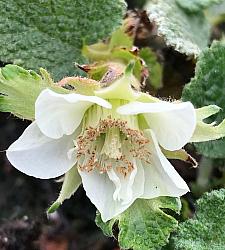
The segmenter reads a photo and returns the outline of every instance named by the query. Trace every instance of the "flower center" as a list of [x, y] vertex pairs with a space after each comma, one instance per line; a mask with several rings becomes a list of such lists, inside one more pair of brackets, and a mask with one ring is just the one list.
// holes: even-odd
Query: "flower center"
[[76, 140], [77, 151], [78, 167], [81, 171], [85, 171], [89, 172], [96, 169], [102, 173], [104, 173], [113, 168], [124, 176], [124, 177], [134, 169], [133, 163], [133, 159], [137, 158], [148, 162], [149, 157], [149, 153], [146, 146], [149, 142], [149, 140], [145, 138], [142, 132], [139, 128], [138, 120], [138, 116], [125, 116], [117, 114], [116, 111], [117, 107], [124, 104], [124, 101], [118, 100], [111, 101], [113, 106], [112, 110], [107, 110], [96, 105], [92, 106], [87, 112], [83, 122], [83, 127], [81, 135]]

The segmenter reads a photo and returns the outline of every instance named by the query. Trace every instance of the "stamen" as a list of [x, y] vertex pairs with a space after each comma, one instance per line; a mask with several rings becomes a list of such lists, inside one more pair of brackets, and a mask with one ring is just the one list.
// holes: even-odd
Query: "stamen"
[[148, 144], [149, 140], [145, 138], [141, 131], [128, 128], [127, 121], [113, 119], [109, 117], [110, 118], [100, 121], [99, 126], [95, 128], [90, 127], [86, 129], [82, 135], [78, 137], [76, 141], [78, 150], [77, 151], [78, 162], [78, 166], [80, 170], [89, 172], [95, 169], [98, 169], [100, 173], [105, 173], [113, 167], [120, 173], [125, 177], [134, 169], [133, 163], [133, 158], [139, 158], [137, 159], [148, 161], [150, 154], [146, 148], [146, 144]]

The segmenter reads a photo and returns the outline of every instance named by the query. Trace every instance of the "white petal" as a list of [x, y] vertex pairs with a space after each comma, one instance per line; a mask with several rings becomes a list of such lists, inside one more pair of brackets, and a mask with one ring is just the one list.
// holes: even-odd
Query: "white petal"
[[108, 171], [108, 175], [111, 180], [115, 185], [115, 191], [113, 195], [113, 199], [116, 200], [121, 200], [123, 204], [129, 203], [141, 195], [142, 195], [144, 187], [144, 173], [142, 165], [139, 162], [139, 165], [136, 164], [136, 161], [134, 161], [134, 170], [125, 177], [120, 173], [119, 173], [113, 169], [112, 169]]
[[118, 108], [117, 112], [121, 114], [128, 115], [132, 114], [134, 115], [139, 114], [143, 114], [149, 126], [155, 133], [160, 145], [164, 148], [171, 151], [180, 149], [187, 143], [189, 142], [194, 132], [196, 125], [196, 114], [195, 110], [193, 106], [190, 102], [178, 103], [161, 102], [153, 103], [149, 103], [133, 102]]
[[45, 179], [57, 177], [65, 173], [72, 167], [73, 167], [76, 161], [76, 154], [71, 154], [71, 150], [74, 146], [73, 143], [73, 139], [75, 139], [75, 135], [65, 136], [61, 138], [56, 140], [45, 136], [40, 130], [34, 121], [24, 132], [19, 138], [19, 139], [12, 144], [7, 151], [7, 156], [12, 165], [20, 171], [28, 175], [33, 176], [37, 178]]
[[145, 164], [144, 168], [145, 176], [145, 184], [144, 193], [142, 198], [148, 198], [148, 199], [157, 197], [161, 196], [165, 196], [178, 197], [183, 195], [190, 190], [185, 182], [176, 171], [169, 161], [166, 158], [161, 151], [157, 142], [154, 132], [149, 130], [144, 132], [146, 136], [148, 136], [151, 141], [149, 145], [149, 149], [151, 153], [151, 157], [150, 164]]
[[87, 96], [73, 93], [69, 94], [59, 94], [52, 91], [48, 89], [41, 92], [36, 101], [35, 106], [35, 117], [37, 124], [44, 135], [56, 139], [60, 138], [64, 135], [68, 135], [72, 134], [79, 125], [87, 109], [94, 104], [100, 105], [105, 108], [111, 108], [111, 104], [103, 99], [99, 97], [93, 96]]
[[105, 222], [115, 217], [124, 211], [133, 203], [135, 199], [142, 195], [144, 186], [143, 173], [143, 169], [138, 167], [141, 170], [136, 173], [132, 189], [132, 198], [128, 203], [127, 199], [125, 203], [123, 200], [114, 199], [116, 190], [119, 186], [123, 186], [124, 191], [127, 188], [122, 184], [118, 185], [118, 181], [116, 177], [110, 177], [115, 181], [111, 181], [107, 173], [101, 174], [97, 171], [92, 171], [88, 173], [83, 171], [79, 171], [81, 176], [83, 185], [87, 195], [93, 204], [94, 204], [101, 214], [102, 220]]

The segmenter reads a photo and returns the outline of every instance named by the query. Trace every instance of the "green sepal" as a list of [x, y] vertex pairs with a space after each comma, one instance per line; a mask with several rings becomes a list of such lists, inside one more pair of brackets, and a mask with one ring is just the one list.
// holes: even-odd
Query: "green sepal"
[[33, 120], [35, 115], [34, 114], [35, 102], [38, 96], [42, 90], [48, 88], [58, 93], [68, 93], [68, 90], [54, 84], [51, 79], [49, 74], [43, 69], [41, 69], [41, 75], [39, 75], [35, 72], [31, 70], [29, 71], [15, 65], [8, 65], [0, 69], [0, 94], [3, 96], [0, 96], [0, 111], [5, 112], [9, 112], [20, 118], [29, 120]]
[[198, 165], [197, 161], [189, 154], [183, 149], [173, 151], [169, 151], [165, 149], [161, 148], [161, 150], [166, 157], [166, 158], [171, 159], [175, 159], [187, 162], [193, 165], [193, 167], [197, 167]]
[[99, 82], [92, 79], [87, 78], [83, 77], [65, 77], [67, 78], [63, 78], [59, 83], [58, 81], [58, 85], [62, 86], [66, 88], [72, 88], [72, 91], [76, 92], [77, 94], [88, 95], [94, 95], [94, 91], [100, 89], [100, 84]]
[[133, 74], [133, 70], [135, 65], [135, 61], [131, 61], [126, 67], [124, 72], [121, 77], [120, 77], [110, 84], [109, 86], [96, 91], [95, 90], [95, 95], [105, 99], [120, 99], [124, 100], [133, 101], [137, 99], [140, 93], [132, 89], [132, 86], [137, 88], [139, 86], [139, 82], [138, 81]]
[[214, 105], [210, 105], [198, 109], [196, 110], [197, 118], [197, 123], [196, 128], [190, 142], [202, 142], [206, 141], [215, 140], [225, 137], [225, 118], [219, 125], [215, 125], [215, 123], [205, 123], [203, 120], [217, 113], [221, 110], [218, 106]]
[[156, 97], [153, 96], [147, 93], [145, 93], [141, 92], [136, 101], [143, 102], [147, 102], [145, 103], [152, 102], [160, 102], [161, 100]]
[[60, 207], [61, 203], [57, 201], [56, 201], [48, 208], [47, 213], [49, 214], [53, 213]]
[[173, 217], [169, 215], [165, 212], [161, 209], [167, 209], [171, 210], [176, 213], [180, 213], [181, 206], [180, 199], [176, 198], [168, 197], [159, 197], [159, 198], [147, 200], [141, 199], [136, 200], [133, 205], [129, 208], [123, 213], [109, 221], [105, 223], [102, 221], [99, 213], [97, 213], [96, 219], [96, 223], [103, 231], [107, 236], [117, 236], [118, 232], [118, 240], [119, 244], [122, 249], [145, 250], [153, 250], [159, 249], [167, 243], [171, 232], [175, 231], [178, 225], [177, 220]]
[[51, 213], [55, 212], [64, 201], [65, 200], [70, 198], [75, 192], [81, 183], [81, 178], [77, 170], [77, 167], [75, 166], [69, 170], [65, 175], [63, 183], [59, 196], [55, 202], [48, 208], [47, 213]]

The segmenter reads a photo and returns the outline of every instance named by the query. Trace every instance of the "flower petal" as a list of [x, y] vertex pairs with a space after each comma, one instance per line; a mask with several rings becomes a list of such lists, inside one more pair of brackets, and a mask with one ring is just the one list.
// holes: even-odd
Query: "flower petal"
[[141, 198], [145, 198], [149, 199], [161, 196], [165, 196], [178, 197], [183, 195], [190, 190], [185, 182], [176, 171], [169, 161], [166, 158], [161, 151], [156, 138], [152, 130], [145, 131], [145, 135], [150, 139], [151, 143], [149, 144], [149, 148], [151, 155], [150, 164], [145, 164], [144, 168], [145, 176], [145, 184], [144, 193]]
[[[143, 180], [144, 175], [143, 168], [137, 167], [137, 172], [133, 181], [132, 194], [132, 198], [128, 196], [121, 193], [124, 189], [127, 193], [127, 188], [124, 184], [120, 184], [116, 176], [113, 176], [113, 173], [110, 174], [111, 180], [107, 173], [100, 174], [98, 171], [92, 171], [88, 173], [83, 171], [79, 171], [82, 179], [83, 186], [85, 190], [87, 195], [93, 204], [94, 204], [101, 214], [102, 220], [105, 222], [115, 217], [124, 211], [133, 203], [135, 199], [142, 195], [144, 186], [144, 178]], [[123, 199], [115, 199], [118, 192], [117, 190], [120, 185], [120, 194], [124, 197], [128, 198], [125, 203]]]
[[8, 149], [6, 153], [8, 158], [12, 165], [20, 171], [28, 175], [43, 179], [54, 178], [59, 176], [65, 173], [72, 167], [73, 167], [76, 161], [76, 153], [71, 154], [71, 150], [74, 146], [73, 143], [73, 139], [75, 139], [75, 135], [65, 136], [57, 140], [47, 137], [43, 134], [42, 134], [35, 121], [30, 126], [28, 126], [24, 132]]
[[137, 163], [134, 159], [134, 167], [133, 171], [126, 175], [126, 177], [117, 171], [116, 171], [112, 168], [107, 172], [110, 179], [115, 185], [115, 191], [113, 195], [113, 199], [116, 200], [121, 200], [124, 204], [129, 203], [141, 195], [142, 195], [144, 188], [144, 171], [142, 166], [140, 162]]
[[105, 108], [111, 108], [111, 104], [103, 99], [99, 97], [93, 96], [87, 96], [73, 93], [69, 94], [59, 94], [52, 91], [48, 89], [44, 89], [38, 97], [35, 104], [35, 117], [37, 124], [44, 135], [56, 139], [60, 138], [64, 135], [68, 135], [72, 134], [79, 125], [82, 119], [85, 112], [88, 108], [94, 104], [100, 105]]
[[164, 148], [171, 151], [180, 149], [187, 143], [188, 143], [194, 132], [196, 125], [196, 114], [195, 110], [193, 106], [190, 102], [178, 103], [161, 102], [153, 103], [149, 103], [133, 102], [118, 108], [117, 112], [121, 114], [128, 115], [144, 114], [145, 119], [149, 126], [155, 133], [160, 145]]

